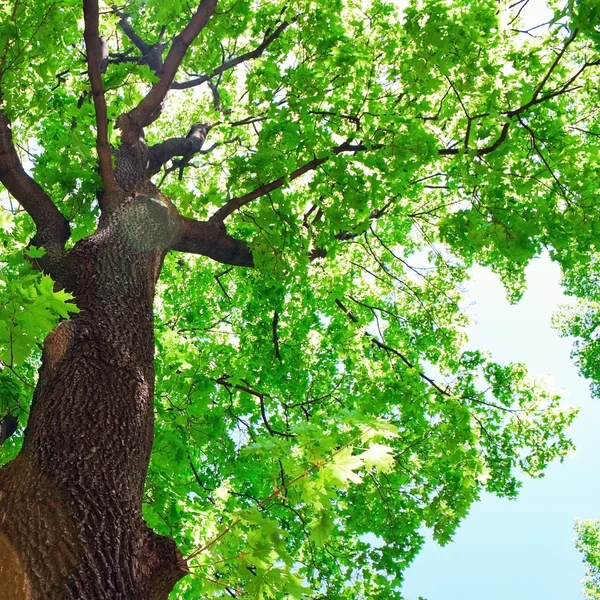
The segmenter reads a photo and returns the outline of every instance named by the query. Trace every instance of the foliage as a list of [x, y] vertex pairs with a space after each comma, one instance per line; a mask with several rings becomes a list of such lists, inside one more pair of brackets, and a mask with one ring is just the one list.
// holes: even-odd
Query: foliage
[[563, 279], [565, 291], [576, 299], [563, 307], [555, 319], [555, 325], [563, 336], [572, 336], [575, 340], [574, 348], [572, 354], [583, 376], [591, 380], [591, 392], [597, 398], [600, 394], [600, 349], [597, 332], [600, 304], [598, 255], [592, 254], [587, 261], [571, 270]]
[[579, 550], [583, 555], [583, 559], [587, 567], [586, 577], [583, 581], [584, 587], [583, 593], [585, 598], [589, 600], [597, 600], [600, 596], [600, 521], [588, 520], [576, 521], [575, 529], [577, 534], [576, 545]]
[[[422, 546], [424, 526], [446, 544], [483, 490], [514, 498], [523, 474], [540, 477], [550, 461], [562, 458], [573, 448], [565, 433], [576, 413], [530, 378], [523, 364], [499, 365], [483, 351], [467, 350], [462, 286], [474, 261], [494, 269], [515, 301], [522, 294], [526, 263], [545, 250], [560, 264], [574, 294], [596, 311], [595, 267], [600, 215], [597, 197], [600, 133], [597, 104], [599, 52], [598, 10], [591, 0], [555, 4], [553, 21], [529, 33], [517, 14], [522, 2], [410, 0], [268, 1], [226, 0], [187, 53], [179, 75], [212, 73], [220, 64], [255, 48], [282, 23], [288, 23], [263, 53], [211, 78], [219, 94], [204, 86], [171, 91], [160, 118], [145, 131], [149, 145], [184, 134], [193, 122], [215, 123], [206, 141], [206, 152], [185, 168], [165, 168], [154, 179], [185, 215], [205, 219], [228, 201], [282, 178], [282, 183], [231, 215], [227, 231], [251, 244], [256, 267], [251, 270], [231, 268], [183, 253], [167, 256], [156, 299], [157, 378], [155, 443], [145, 496], [145, 518], [154, 529], [173, 537], [191, 561], [193, 575], [178, 584], [179, 599], [243, 594], [252, 598], [399, 598], [403, 572]], [[0, 80], [14, 135], [36, 179], [71, 222], [75, 240], [92, 232], [97, 220], [93, 106], [87, 79], [78, 0], [0, 0]], [[32, 232], [31, 223], [2, 197], [0, 297], [3, 411], [26, 410], [39, 353], [36, 342], [75, 306], [20, 258]], [[137, 34], [152, 42], [178, 34], [190, 16], [186, 1], [131, 0], [124, 9]], [[133, 107], [157, 77], [146, 64], [112, 62], [104, 78], [110, 120]], [[101, 26], [112, 51], [118, 54], [132, 47], [107, 3]], [[0, 448], [0, 462], [14, 457], [19, 436]], [[579, 357], [584, 371], [600, 363], [589, 349]], [[590, 335], [568, 332], [590, 340], [595, 334], [594, 317], [585, 317]], [[299, 178], [295, 171], [317, 159], [321, 163]]]

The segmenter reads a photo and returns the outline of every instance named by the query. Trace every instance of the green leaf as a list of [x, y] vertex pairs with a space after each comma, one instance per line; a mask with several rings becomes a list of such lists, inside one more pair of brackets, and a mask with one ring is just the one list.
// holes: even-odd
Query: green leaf
[[389, 446], [375, 443], [370, 445], [366, 451], [359, 455], [363, 462], [366, 468], [374, 468], [385, 473], [391, 472], [395, 466], [395, 462], [393, 454], [393, 449]]

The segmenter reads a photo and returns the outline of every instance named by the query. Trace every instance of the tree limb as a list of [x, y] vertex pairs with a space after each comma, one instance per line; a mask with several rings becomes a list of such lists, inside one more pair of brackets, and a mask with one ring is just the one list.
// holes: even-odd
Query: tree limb
[[99, 34], [99, 17], [98, 0], [83, 0], [83, 8], [85, 24], [84, 36], [87, 55], [88, 73], [92, 90], [96, 117], [97, 130], [96, 141], [101, 176], [105, 193], [103, 202], [109, 207], [111, 203], [115, 201], [118, 189], [112, 168], [111, 150], [108, 140], [108, 124], [107, 111], [101, 75], [101, 67], [103, 60], [103, 51], [102, 44]]
[[[409, 369], [414, 369], [421, 379], [425, 381], [439, 393], [445, 396], [451, 396], [451, 393], [443, 389], [431, 378], [421, 371], [399, 351], [394, 348], [387, 345], [379, 340], [379, 339], [369, 332], [363, 331], [363, 335], [376, 347], [385, 351], [386, 353], [396, 355]], [[336, 306], [343, 312], [352, 323], [358, 324], [358, 318], [349, 310], [348, 310], [340, 300], [336, 298], [335, 301]]]
[[121, 18], [118, 23], [122, 30], [139, 51], [142, 56], [130, 57], [125, 54], [118, 55], [111, 61], [115, 63], [131, 62], [148, 65], [155, 74], [160, 77], [163, 66], [162, 55], [165, 45], [161, 40], [164, 29], [159, 36], [159, 40], [155, 44], [149, 45], [137, 34], [127, 19], [127, 15], [115, 9], [114, 13]]
[[565, 42], [562, 48], [558, 54], [550, 67], [547, 72], [545, 76], [535, 89], [530, 102], [534, 104], [546, 84], [570, 45], [574, 41], [577, 36], [579, 31], [578, 29], [574, 29], [571, 35]]
[[[209, 222], [222, 222], [235, 211], [256, 199], [284, 186], [288, 183], [310, 171], [318, 168], [332, 157], [345, 152], [359, 152], [384, 148], [386, 145], [381, 143], [368, 145], [362, 143], [352, 144], [351, 139], [331, 150], [328, 156], [321, 158], [315, 158], [287, 175], [262, 185], [255, 189], [241, 196], [235, 197], [229, 200], [210, 217]], [[507, 139], [511, 121], [504, 123], [498, 137], [492, 144], [475, 150], [475, 156], [483, 156], [494, 151]], [[439, 156], [456, 155], [465, 152], [465, 148], [444, 148], [437, 151]], [[536, 103], [542, 102], [549, 97], [557, 94], [553, 92], [546, 96], [537, 99]], [[521, 109], [511, 112], [510, 117], [520, 114]], [[473, 119], [487, 115], [475, 115]]]
[[279, 337], [278, 333], [279, 311], [274, 311], [272, 323], [272, 328], [273, 340], [275, 356], [280, 363], [282, 362], [280, 351]]
[[160, 112], [160, 106], [172, 84], [178, 69], [188, 48], [205, 26], [215, 11], [218, 0], [202, 0], [191, 19], [181, 33], [174, 38], [171, 47], [165, 60], [159, 81], [154, 85], [138, 106], [127, 115], [127, 122], [122, 122], [124, 129], [125, 142], [130, 134], [128, 126], [139, 129], [131, 132], [133, 140], [139, 139], [139, 130], [153, 122], [158, 116]]
[[201, 150], [206, 137], [212, 126], [207, 124], [199, 123], [193, 125], [185, 138], [170, 138], [161, 143], [148, 147], [148, 165], [147, 172], [149, 176], [156, 174], [164, 164], [176, 156], [182, 156], [186, 165], [191, 158]]
[[138, 34], [134, 30], [130, 23], [128, 21], [125, 14], [115, 9], [115, 14], [120, 18], [118, 23], [122, 30], [125, 34], [130, 40], [138, 49], [143, 56], [147, 55], [151, 50], [151, 46], [144, 42]]
[[297, 17], [291, 20], [282, 22], [271, 34], [265, 36], [262, 42], [254, 49], [238, 56], [225, 61], [219, 66], [209, 73], [185, 82], [173, 82], [171, 89], [186, 89], [200, 85], [210, 80], [214, 77], [246, 61], [260, 57], [271, 43], [278, 38], [287, 27], [297, 20]]
[[172, 246], [172, 250], [204, 255], [224, 264], [239, 266], [254, 267], [252, 254], [246, 242], [234, 238], [228, 235], [222, 223], [203, 222], [180, 216], [180, 222], [176, 239]]
[[269, 423], [266, 412], [265, 404], [264, 401], [265, 397], [270, 397], [270, 395], [256, 391], [247, 385], [234, 384], [226, 380], [229, 378], [226, 375], [212, 380], [219, 384], [232, 390], [233, 389], [247, 393], [259, 399], [260, 409], [262, 421], [270, 436], [278, 436], [292, 438], [296, 437], [296, 435], [285, 432], [274, 430]]
[[109, 208], [116, 200], [118, 188], [112, 168], [112, 158], [108, 141], [108, 118], [106, 110], [106, 101], [104, 97], [104, 88], [102, 84], [102, 77], [100, 73], [103, 61], [103, 50], [98, 29], [99, 24], [98, 9], [98, 0], [83, 0], [83, 15], [85, 22], [85, 29], [83, 34], [87, 54], [88, 74], [92, 88], [92, 95], [94, 99], [94, 109], [96, 113], [96, 148], [98, 152], [98, 159], [104, 192], [102, 209]]
[[[475, 156], [482, 156], [490, 153], [494, 151], [506, 140], [511, 122], [509, 121], [503, 125], [500, 135], [493, 143], [486, 147], [478, 148], [475, 152]], [[454, 148], [438, 149], [438, 154], [442, 156], [447, 155], [455, 155], [466, 152], [467, 148], [460, 149]]]
[[46, 248], [48, 255], [61, 253], [65, 243], [70, 237], [70, 231], [67, 219], [63, 216], [47, 194], [25, 171], [17, 154], [13, 141], [10, 121], [2, 109], [0, 96], [0, 181], [8, 191], [23, 207], [32, 218], [36, 226], [37, 233], [32, 240], [32, 244]]
[[298, 178], [308, 172], [317, 168], [329, 160], [332, 156], [336, 156], [344, 152], [355, 152], [364, 151], [368, 149], [378, 149], [384, 146], [380, 144], [369, 147], [362, 144], [351, 144], [350, 140], [347, 141], [334, 148], [330, 151], [329, 155], [322, 158], [315, 158], [287, 175], [263, 185], [250, 192], [241, 196], [232, 198], [228, 201], [211, 216], [209, 221], [215, 223], [222, 222], [236, 210], [252, 201], [277, 189]]

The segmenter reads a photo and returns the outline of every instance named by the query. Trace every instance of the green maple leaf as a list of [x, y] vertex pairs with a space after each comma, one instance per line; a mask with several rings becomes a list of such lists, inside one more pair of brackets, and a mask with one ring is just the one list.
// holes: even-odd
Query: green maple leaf
[[357, 484], [362, 482], [362, 477], [358, 474], [354, 472], [364, 466], [364, 462], [359, 456], [353, 455], [353, 450], [350, 446], [342, 449], [331, 459], [331, 463], [327, 465], [324, 469], [326, 476], [329, 476], [332, 480], [345, 486], [350, 482]]
[[390, 446], [374, 443], [366, 451], [359, 455], [362, 460], [367, 468], [372, 467], [382, 472], [387, 473], [391, 472], [394, 468], [395, 464], [395, 460], [393, 454], [393, 450]]

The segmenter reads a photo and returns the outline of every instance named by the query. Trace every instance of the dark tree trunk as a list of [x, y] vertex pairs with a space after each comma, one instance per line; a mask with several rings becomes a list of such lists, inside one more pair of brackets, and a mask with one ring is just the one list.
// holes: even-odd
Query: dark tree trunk
[[174, 239], [178, 216], [171, 203], [150, 185], [152, 196], [129, 192], [117, 211], [102, 221], [96, 233], [75, 245], [52, 276], [74, 293], [80, 313], [59, 325], [45, 340], [43, 358], [22, 451], [16, 459], [0, 470], [0, 600], [129, 600], [164, 599], [187, 568], [173, 542], [150, 531], [141, 517], [141, 502], [153, 438], [154, 340], [152, 306], [155, 287], [165, 253]]

